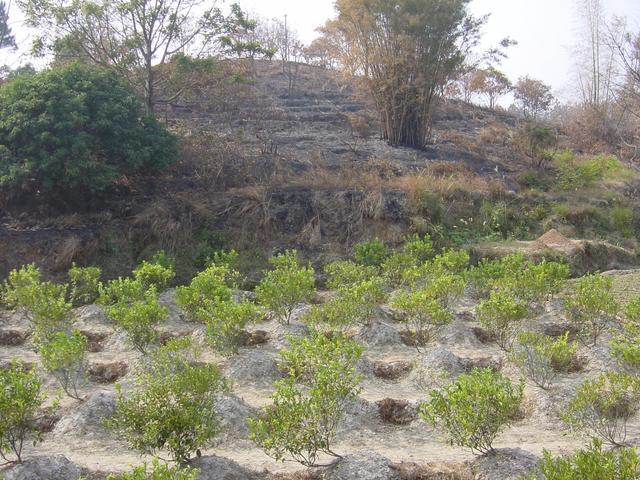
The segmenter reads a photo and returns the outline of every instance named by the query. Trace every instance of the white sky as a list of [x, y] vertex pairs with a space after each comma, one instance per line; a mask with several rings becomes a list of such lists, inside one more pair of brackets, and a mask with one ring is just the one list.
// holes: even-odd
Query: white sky
[[[571, 98], [575, 55], [573, 53], [580, 40], [577, 7], [578, 0], [472, 0], [470, 8], [475, 15], [492, 14], [484, 29], [483, 43], [487, 46], [494, 45], [501, 39], [508, 36], [518, 41], [518, 45], [510, 48], [508, 59], [503, 62], [501, 68], [513, 81], [521, 76], [528, 75], [550, 84], [558, 97], [564, 99]], [[238, 0], [243, 8], [265, 18], [282, 17], [287, 13], [289, 25], [298, 32], [299, 37], [305, 43], [309, 43], [316, 35], [314, 30], [334, 14], [333, 0]], [[20, 52], [14, 53], [8, 58], [5, 51], [0, 57], [0, 63], [7, 63], [14, 66], [27, 60], [26, 53], [30, 43], [26, 30], [22, 25], [21, 16], [14, 4], [11, 8], [10, 15], [13, 30], [21, 47]], [[640, 30], [640, 0], [602, 0], [607, 15], [626, 16], [634, 31]]]

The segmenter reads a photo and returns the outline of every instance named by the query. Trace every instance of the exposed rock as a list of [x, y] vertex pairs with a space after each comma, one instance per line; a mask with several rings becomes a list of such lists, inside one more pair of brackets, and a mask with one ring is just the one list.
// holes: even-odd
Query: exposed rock
[[271, 383], [276, 380], [283, 377], [283, 373], [278, 366], [278, 356], [274, 353], [262, 350], [246, 350], [228, 359], [225, 364], [225, 369], [230, 377], [239, 382], [266, 383]]
[[250, 406], [237, 396], [232, 394], [226, 395], [222, 395], [216, 400], [215, 411], [218, 413], [222, 428], [221, 438], [224, 442], [233, 439], [242, 439], [247, 438], [248, 434], [247, 418], [254, 416], [257, 410]]
[[373, 363], [374, 374], [375, 376], [386, 380], [396, 380], [405, 376], [414, 368], [413, 363], [406, 361], [399, 361], [385, 362], [377, 361]]
[[114, 392], [108, 391], [100, 391], [95, 393], [75, 410], [69, 414], [60, 419], [52, 432], [56, 435], [61, 435], [70, 434], [80, 436], [98, 434], [104, 432], [103, 420], [114, 414], [116, 402], [116, 396]]
[[480, 342], [466, 321], [457, 319], [443, 328], [435, 335], [435, 339], [440, 343], [446, 345], [453, 345], [471, 347], [476, 347], [480, 346]]
[[18, 346], [24, 344], [30, 335], [28, 331], [24, 330], [12, 329], [0, 329], [0, 346]]
[[310, 329], [305, 323], [297, 323], [283, 324], [278, 324], [275, 328], [272, 337], [272, 343], [278, 348], [285, 348], [289, 347], [288, 336], [304, 337], [310, 335]]
[[168, 311], [167, 322], [171, 323], [180, 322], [182, 321], [182, 312], [180, 308], [175, 301], [175, 297], [176, 289], [172, 288], [160, 293], [158, 296], [158, 304], [167, 308]]
[[414, 421], [417, 417], [417, 406], [405, 400], [399, 400], [388, 398], [376, 402], [379, 414], [383, 421], [398, 425], [407, 425]]
[[388, 459], [377, 453], [368, 451], [351, 454], [345, 456], [322, 471], [321, 478], [325, 480], [400, 480], [399, 474]]
[[108, 384], [113, 383], [123, 377], [128, 373], [128, 367], [127, 363], [120, 361], [119, 362], [101, 363], [95, 363], [90, 366], [88, 372], [92, 381], [102, 384]]
[[476, 480], [513, 480], [529, 474], [537, 465], [539, 461], [539, 457], [529, 452], [516, 448], [514, 449], [498, 449], [494, 455], [483, 455], [478, 457], [471, 462], [473, 467], [476, 472]]
[[204, 456], [206, 457], [197, 458], [191, 462], [191, 466], [200, 470], [198, 480], [252, 480], [251, 472], [232, 460], [216, 456]]
[[40, 456], [26, 459], [22, 464], [13, 466], [2, 473], [5, 480], [76, 480], [81, 477], [82, 471], [80, 467], [61, 455], [53, 456]]
[[378, 406], [374, 403], [358, 397], [354, 400], [345, 403], [343, 412], [343, 416], [339, 424], [338, 431], [346, 435], [350, 434], [353, 430], [370, 429], [380, 425], [380, 418], [378, 412]]
[[423, 367], [444, 371], [453, 377], [457, 376], [467, 371], [464, 359], [456, 355], [446, 348], [440, 347], [435, 347], [424, 354], [420, 362]]
[[111, 327], [111, 323], [107, 317], [104, 308], [101, 306], [93, 304], [89, 305], [85, 305], [75, 309], [74, 312], [76, 323], [81, 329], [84, 328], [100, 326], [103, 327]]

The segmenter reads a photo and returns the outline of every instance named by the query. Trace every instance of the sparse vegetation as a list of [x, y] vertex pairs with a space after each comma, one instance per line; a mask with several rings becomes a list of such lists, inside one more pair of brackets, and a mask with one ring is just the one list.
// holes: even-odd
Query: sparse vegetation
[[509, 294], [503, 291], [491, 292], [488, 299], [480, 302], [476, 309], [476, 314], [480, 322], [496, 339], [501, 348], [505, 350], [509, 350], [519, 322], [528, 316], [528, 309]]
[[255, 321], [258, 317], [258, 311], [254, 304], [247, 301], [236, 302], [227, 300], [225, 301], [215, 301], [207, 300], [202, 308], [198, 310], [197, 316], [206, 326], [206, 337], [209, 344], [215, 350], [225, 355], [229, 355], [237, 353], [239, 347], [242, 339], [246, 334], [245, 328], [249, 324]]
[[197, 469], [186, 467], [182, 468], [178, 466], [173, 467], [154, 459], [150, 467], [146, 463], [140, 466], [134, 468], [131, 472], [108, 476], [106, 480], [196, 480], [199, 473]]
[[58, 332], [49, 340], [40, 347], [39, 354], [44, 368], [54, 376], [66, 394], [72, 398], [79, 400], [81, 399], [78, 390], [87, 382], [87, 366], [86, 361], [87, 341], [86, 337], [76, 330], [69, 334], [65, 332]]
[[73, 263], [68, 273], [70, 281], [71, 293], [70, 291], [71, 299], [74, 305], [86, 305], [94, 302], [99, 298], [101, 269], [98, 267], [80, 267]]

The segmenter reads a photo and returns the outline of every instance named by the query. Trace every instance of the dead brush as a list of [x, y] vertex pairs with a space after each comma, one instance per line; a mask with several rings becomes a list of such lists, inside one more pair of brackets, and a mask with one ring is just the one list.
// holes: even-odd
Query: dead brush
[[141, 244], [148, 244], [151, 239], [155, 240], [166, 250], [170, 252], [176, 252], [180, 245], [185, 245], [193, 235], [193, 224], [191, 214], [181, 215], [177, 219], [174, 210], [162, 200], [158, 200], [153, 202], [141, 212], [135, 216], [132, 224], [136, 231], [142, 235]]
[[474, 480], [476, 477], [473, 471], [467, 464], [461, 463], [453, 463], [439, 464], [435, 463], [423, 464], [419, 464], [411, 462], [403, 462], [398, 464], [394, 464], [394, 468], [398, 473], [401, 480]]

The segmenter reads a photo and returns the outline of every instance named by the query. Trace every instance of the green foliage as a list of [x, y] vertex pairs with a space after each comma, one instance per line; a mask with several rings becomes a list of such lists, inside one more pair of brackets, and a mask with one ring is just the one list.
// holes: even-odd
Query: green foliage
[[617, 205], [611, 211], [611, 221], [614, 228], [622, 234], [625, 238], [629, 238], [633, 237], [634, 233], [633, 222], [634, 224], [634, 212], [632, 208]]
[[215, 301], [207, 300], [202, 308], [196, 314], [198, 319], [205, 323], [206, 327], [206, 337], [208, 342], [211, 346], [215, 350], [224, 355], [229, 355], [237, 352], [242, 339], [246, 334], [245, 329], [248, 324], [254, 322], [258, 317], [258, 312], [256, 306], [248, 301], [236, 302], [227, 300], [219, 301]]
[[229, 251], [221, 250], [216, 250], [208, 257], [206, 262], [207, 266], [216, 265], [226, 265], [231, 271], [235, 268], [239, 258], [238, 253], [233, 249]]
[[52, 374], [60, 384], [65, 393], [72, 398], [80, 400], [81, 398], [77, 390], [86, 383], [86, 373], [87, 367], [86, 362], [87, 338], [77, 330], [75, 330], [69, 334], [65, 332], [58, 332], [47, 342], [42, 345], [39, 351], [42, 364], [46, 371]]
[[359, 264], [371, 266], [380, 266], [388, 255], [387, 247], [382, 241], [377, 238], [372, 240], [360, 242], [354, 245], [353, 250], [355, 262]]
[[199, 472], [198, 470], [190, 467], [181, 468], [177, 466], [172, 467], [160, 462], [153, 458], [151, 468], [146, 464], [136, 467], [130, 472], [114, 475], [109, 475], [106, 480], [197, 480]]
[[4, 282], [2, 290], [2, 301], [8, 308], [15, 309], [19, 307], [27, 307], [32, 302], [33, 288], [41, 283], [41, 275], [38, 267], [34, 264], [23, 265], [20, 269], [15, 269], [10, 272], [7, 280]]
[[230, 300], [237, 276], [236, 272], [230, 269], [229, 265], [224, 264], [213, 264], [195, 276], [192, 280], [189, 286], [181, 286], [177, 288], [175, 298], [177, 303], [183, 310], [189, 318], [193, 319], [197, 318], [197, 313], [199, 309], [204, 308], [207, 301], [226, 301]]
[[81, 192], [91, 193], [103, 190], [122, 176], [165, 167], [175, 160], [177, 153], [175, 139], [153, 118], [142, 114], [142, 106], [135, 93], [125, 86], [120, 77], [113, 71], [83, 64], [70, 64], [27, 76], [21, 76], [0, 88], [0, 186], [19, 191], [74, 194]]
[[426, 234], [422, 237], [415, 235], [405, 237], [405, 243], [401, 250], [395, 252], [388, 256], [381, 265], [383, 274], [385, 278], [392, 287], [405, 285], [407, 279], [406, 272], [411, 271], [431, 260], [434, 256], [433, 244], [429, 235]]
[[614, 174], [623, 170], [622, 163], [614, 156], [609, 156], [601, 155], [591, 158], [578, 158], [571, 150], [565, 150], [554, 153], [553, 157], [555, 165], [558, 170], [558, 183], [561, 188], [567, 190], [578, 190], [590, 187], [597, 182], [601, 181]]
[[115, 415], [107, 421], [108, 426], [117, 433], [134, 449], [147, 454], [154, 454], [161, 449], [167, 450], [174, 461], [182, 465], [186, 464], [194, 452], [210, 444], [220, 430], [218, 415], [216, 411], [216, 397], [227, 388], [227, 383], [215, 365], [193, 362], [194, 351], [189, 338], [170, 341], [164, 346], [152, 351], [144, 369], [138, 372], [135, 379], [136, 390], [126, 396], [117, 385], [117, 400]]
[[170, 264], [168, 265], [160, 263], [143, 261], [132, 273], [135, 280], [139, 281], [145, 291], [153, 285], [159, 293], [166, 289], [170, 281], [174, 278], [175, 274]]
[[0, 369], [0, 426], [0, 456], [8, 463], [13, 455], [19, 464], [22, 460], [22, 451], [24, 443], [31, 437], [34, 445], [42, 438], [37, 430], [35, 423], [37, 411], [44, 401], [46, 396], [42, 388], [42, 380], [38, 375], [35, 369], [30, 370], [20, 363], [12, 362], [8, 369]]
[[480, 302], [476, 308], [476, 312], [478, 319], [483, 327], [487, 329], [496, 339], [501, 348], [508, 350], [509, 348], [518, 323], [525, 318], [529, 313], [527, 307], [518, 301], [509, 293], [502, 291], [495, 291], [490, 294], [488, 299]]
[[482, 258], [477, 265], [469, 269], [467, 273], [467, 279], [473, 290], [476, 297], [481, 298], [487, 297], [492, 290], [497, 287], [499, 281], [517, 271], [521, 271], [525, 268], [526, 260], [523, 254], [519, 252], [496, 259]]
[[125, 332], [129, 341], [135, 349], [144, 354], [146, 354], [149, 345], [155, 342], [158, 338], [158, 333], [154, 327], [168, 316], [168, 309], [158, 304], [157, 299], [157, 295], [154, 285], [144, 293], [143, 298], [132, 303], [120, 302], [107, 307], [106, 311], [109, 318], [115, 322], [116, 326]]
[[288, 377], [276, 383], [276, 391], [272, 396], [273, 404], [263, 410], [257, 418], [249, 419], [250, 438], [270, 456], [281, 462], [290, 457], [306, 466], [315, 465], [321, 452], [334, 456], [331, 445], [346, 402], [355, 398], [359, 390], [358, 385], [361, 379], [354, 368], [363, 350], [360, 346], [340, 335], [329, 338], [321, 333], [315, 331], [309, 338], [290, 338], [291, 348], [281, 352], [284, 367], [289, 369]]
[[456, 381], [444, 387], [441, 391], [435, 390], [431, 392], [429, 401], [420, 406], [420, 414], [427, 422], [442, 429], [447, 436], [447, 442], [451, 445], [468, 447], [474, 452], [487, 453], [493, 451], [492, 443], [500, 431], [510, 424], [522, 401], [524, 384], [515, 385], [506, 377], [487, 368], [483, 370], [475, 369], [469, 374], [460, 375]]
[[255, 290], [259, 302], [274, 313], [280, 322], [288, 324], [294, 308], [300, 303], [310, 301], [315, 293], [315, 279], [313, 267], [300, 265], [296, 251], [288, 249], [285, 253], [274, 256], [269, 261], [274, 269], [263, 272], [263, 277]]
[[524, 375], [536, 385], [544, 389], [548, 389], [557, 377], [557, 372], [567, 372], [574, 363], [578, 344], [568, 342], [568, 332], [558, 338], [554, 339], [546, 335], [532, 332], [521, 332], [517, 337], [517, 344], [509, 357], [518, 367]]
[[602, 442], [593, 438], [588, 447], [577, 451], [572, 455], [567, 457], [553, 457], [549, 451], [545, 450], [541, 461], [538, 467], [539, 473], [529, 476], [521, 480], [635, 480], [640, 478], [640, 459], [634, 447], [604, 450]]
[[136, 302], [143, 300], [145, 296], [145, 292], [140, 281], [129, 278], [122, 278], [120, 277], [105, 284], [99, 286], [99, 296], [96, 302], [106, 307], [117, 305], [121, 305], [123, 308]]
[[567, 316], [572, 322], [585, 344], [595, 346], [599, 337], [616, 318], [620, 307], [613, 294], [612, 290], [613, 282], [611, 277], [595, 274], [589, 274], [580, 279], [570, 295], [565, 299], [565, 311]]
[[328, 264], [323, 268], [328, 277], [326, 283], [327, 288], [333, 290], [337, 290], [350, 287], [354, 284], [368, 280], [378, 275], [378, 270], [375, 266], [360, 265], [348, 260], [346, 261], [335, 261]]
[[633, 372], [637, 372], [640, 367], [640, 298], [635, 298], [626, 305], [624, 311], [626, 320], [623, 326], [622, 332], [613, 338], [611, 342], [611, 356], [617, 360], [619, 364]]
[[583, 431], [589, 435], [596, 436], [613, 445], [621, 445], [626, 440], [627, 423], [638, 411], [640, 407], [640, 377], [623, 373], [611, 372], [606, 372], [593, 379], [588, 379], [579, 386], [574, 396], [565, 410], [561, 415], [562, 420], [573, 430]]
[[404, 238], [404, 244], [401, 251], [411, 256], [417, 264], [423, 263], [433, 258], [435, 254], [432, 240], [428, 234], [424, 234], [422, 237], [416, 234]]
[[74, 305], [86, 305], [95, 302], [99, 296], [101, 269], [98, 267], [78, 267], [74, 262], [68, 273], [71, 289], [71, 299]]
[[349, 328], [357, 323], [368, 327], [375, 316], [377, 306], [384, 302], [386, 295], [384, 288], [384, 282], [379, 276], [353, 284], [348, 287], [341, 287], [335, 296], [322, 305], [318, 306], [314, 305], [304, 319], [307, 322], [316, 326], [326, 325], [335, 329]]

